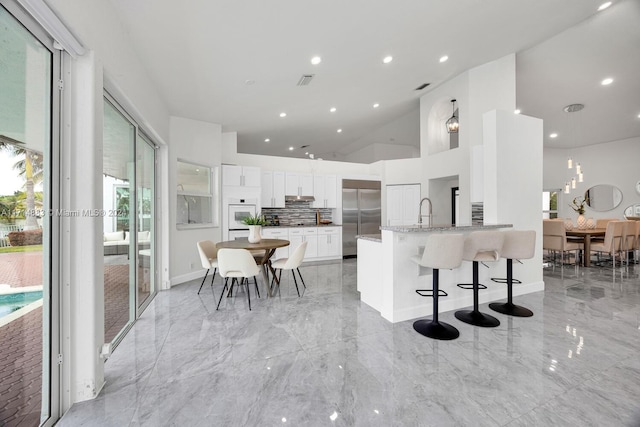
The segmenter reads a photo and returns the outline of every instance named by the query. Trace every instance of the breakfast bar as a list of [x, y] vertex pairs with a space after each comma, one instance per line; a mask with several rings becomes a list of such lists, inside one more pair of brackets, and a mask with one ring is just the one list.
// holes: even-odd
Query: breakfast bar
[[[512, 228], [511, 224], [497, 224], [493, 225], [469, 225], [465, 226], [441, 225], [382, 226], [380, 235], [358, 235], [357, 286], [362, 301], [381, 313], [382, 317], [393, 323], [430, 315], [432, 311], [432, 298], [422, 298], [414, 290], [431, 286], [432, 269], [418, 266], [411, 258], [421, 254], [429, 236], [434, 233], [456, 233], [466, 235], [475, 230], [508, 229]], [[472, 274], [471, 262], [463, 262], [459, 269], [440, 271], [440, 288], [448, 293], [448, 296], [440, 299], [439, 310], [443, 312], [471, 306], [473, 302], [473, 296], [471, 291], [456, 287], [457, 283], [467, 283]], [[504, 259], [500, 261], [486, 264], [487, 268], [480, 266], [480, 282], [488, 287], [480, 293], [480, 304], [505, 299], [507, 290], [505, 284], [491, 282], [490, 277], [504, 277], [506, 265]], [[540, 268], [533, 260], [515, 268], [515, 275], [522, 283], [514, 287], [514, 296], [544, 290], [544, 283], [534, 271]]]

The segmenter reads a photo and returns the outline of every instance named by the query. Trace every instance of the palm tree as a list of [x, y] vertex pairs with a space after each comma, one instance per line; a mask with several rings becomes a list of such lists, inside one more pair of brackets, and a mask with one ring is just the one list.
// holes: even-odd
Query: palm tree
[[18, 171], [20, 176], [25, 177], [26, 206], [27, 210], [25, 215], [27, 228], [38, 228], [37, 218], [34, 214], [35, 210], [35, 198], [34, 185], [42, 180], [43, 174], [43, 154], [37, 151], [0, 141], [0, 149], [8, 152], [15, 157], [23, 157], [14, 164], [14, 169]]

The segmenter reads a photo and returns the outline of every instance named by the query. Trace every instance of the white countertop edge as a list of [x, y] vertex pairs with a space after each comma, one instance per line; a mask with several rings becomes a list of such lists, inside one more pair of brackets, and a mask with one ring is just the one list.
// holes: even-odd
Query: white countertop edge
[[443, 225], [423, 226], [416, 225], [394, 226], [381, 226], [379, 230], [405, 233], [420, 232], [449, 231], [453, 231], [457, 230], [464, 231], [485, 230], [489, 229], [512, 228], [513, 224], [488, 224], [466, 225], [448, 225]]

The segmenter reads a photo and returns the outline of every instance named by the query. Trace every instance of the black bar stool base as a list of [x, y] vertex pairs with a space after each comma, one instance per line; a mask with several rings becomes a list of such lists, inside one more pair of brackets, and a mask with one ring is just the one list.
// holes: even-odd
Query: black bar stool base
[[443, 322], [435, 322], [431, 320], [422, 319], [414, 322], [413, 325], [414, 330], [424, 336], [435, 339], [444, 340], [452, 340], [459, 337], [459, 331], [451, 325]]
[[500, 325], [500, 321], [496, 318], [490, 315], [482, 313], [478, 311], [470, 310], [463, 310], [455, 312], [455, 317], [459, 320], [464, 322], [475, 326], [486, 327], [496, 327]]
[[507, 303], [490, 303], [488, 307], [497, 312], [507, 315], [518, 317], [529, 317], [533, 316], [533, 312], [527, 308], [513, 304]]

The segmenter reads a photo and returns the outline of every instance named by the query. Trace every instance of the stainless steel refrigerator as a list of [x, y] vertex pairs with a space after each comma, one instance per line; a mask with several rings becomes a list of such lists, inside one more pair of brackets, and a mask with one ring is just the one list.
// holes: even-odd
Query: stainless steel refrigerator
[[381, 216], [381, 193], [379, 181], [343, 180], [342, 201], [342, 218], [343, 224], [342, 226], [343, 258], [357, 257], [357, 245], [356, 236], [367, 234], [380, 234]]

